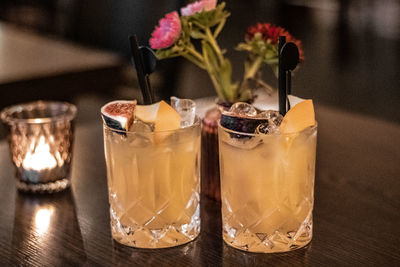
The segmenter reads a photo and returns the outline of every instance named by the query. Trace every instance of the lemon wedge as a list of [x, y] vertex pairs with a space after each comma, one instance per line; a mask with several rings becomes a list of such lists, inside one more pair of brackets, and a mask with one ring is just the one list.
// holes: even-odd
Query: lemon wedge
[[292, 133], [299, 132], [308, 127], [315, 125], [315, 117], [314, 108], [312, 100], [304, 100], [294, 106], [288, 111], [284, 117], [280, 126], [280, 131], [283, 133]]
[[159, 110], [160, 102], [155, 103], [150, 105], [136, 105], [135, 116], [136, 117], [142, 121], [148, 123], [154, 123], [156, 119], [158, 110]]
[[159, 104], [158, 110], [156, 114], [155, 121], [155, 131], [165, 131], [178, 129], [180, 128], [181, 118], [177, 111], [165, 102], [161, 101]]

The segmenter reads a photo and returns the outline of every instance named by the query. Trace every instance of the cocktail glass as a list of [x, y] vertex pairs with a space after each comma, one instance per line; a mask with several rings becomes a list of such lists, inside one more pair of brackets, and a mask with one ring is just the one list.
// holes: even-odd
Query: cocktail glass
[[142, 248], [160, 248], [176, 246], [189, 242], [196, 238], [200, 231], [200, 175], [199, 171], [200, 163], [200, 121], [197, 117], [193, 125], [175, 130], [154, 132], [128, 131], [119, 131], [103, 125], [108, 184], [112, 236], [117, 242], [130, 246]]
[[299, 132], [288, 134], [253, 134], [231, 131], [219, 125], [219, 137], [221, 192], [223, 227], [223, 239], [229, 245], [242, 250], [267, 253], [289, 251], [305, 246], [312, 240], [312, 212], [313, 208], [317, 126], [309, 127]]

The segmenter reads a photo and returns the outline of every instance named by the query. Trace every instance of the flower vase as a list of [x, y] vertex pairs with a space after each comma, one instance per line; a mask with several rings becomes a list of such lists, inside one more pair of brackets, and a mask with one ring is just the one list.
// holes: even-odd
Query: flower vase
[[223, 103], [217, 103], [215, 107], [207, 110], [204, 117], [202, 121], [202, 138], [201, 142], [202, 146], [201, 155], [201, 193], [209, 198], [219, 202], [221, 200], [220, 193], [220, 183], [219, 160], [218, 135], [218, 121], [220, 120], [221, 116], [223, 110], [229, 110], [230, 105]]

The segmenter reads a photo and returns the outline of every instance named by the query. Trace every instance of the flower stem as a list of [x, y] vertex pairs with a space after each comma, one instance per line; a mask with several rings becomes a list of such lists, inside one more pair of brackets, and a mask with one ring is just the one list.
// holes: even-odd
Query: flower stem
[[251, 79], [249, 78], [254, 78], [254, 77], [260, 68], [263, 61], [264, 60], [260, 57], [257, 57], [252, 63], [250, 67], [246, 70], [245, 71], [244, 80]]
[[210, 44], [216, 53], [216, 54], [218, 57], [219, 62], [222, 66], [223, 60], [224, 62], [221, 50], [216, 42], [214, 37], [209, 27], [208, 26], [205, 30], [207, 38], [207, 40]]
[[198, 62], [200, 61], [195, 57], [192, 56], [192, 54], [186, 53], [181, 53], [181, 56], [185, 58], [202, 69], [206, 69], [206, 68], [202, 62]]
[[[205, 36], [204, 40], [203, 47], [207, 45], [212, 51], [213, 55], [217, 57], [217, 60], [207, 60], [212, 68], [213, 69], [208, 70], [210, 76], [216, 89], [217, 93], [219, 97], [222, 101], [227, 101], [232, 102], [236, 99], [237, 95], [236, 85], [232, 85], [231, 76], [231, 66], [229, 60], [225, 59], [221, 50], [215, 38], [219, 33], [224, 25], [225, 22], [221, 22], [221, 23], [213, 34], [208, 26], [205, 30]], [[206, 55], [203, 55], [205, 59], [207, 52]]]
[[195, 21], [193, 21], [193, 25], [194, 24], [200, 28], [204, 30], [206, 29], [206, 27], [200, 23], [199, 23]]
[[203, 69], [207, 69], [206, 68], [204, 64], [204, 59], [202, 55], [193, 48], [191, 47], [187, 47], [186, 49], [189, 53], [191, 55], [194, 57], [197, 63], [198, 64], [194, 63], [197, 65], [201, 68]]
[[274, 91], [274, 88], [267, 83], [259, 79], [258, 81], [257, 79], [257, 83], [261, 85], [267, 92], [270, 96]]
[[217, 38], [219, 34], [222, 30], [226, 22], [226, 19], [223, 19], [219, 24], [214, 32], [213, 36], [215, 40]]
[[202, 45], [203, 49], [202, 48], [203, 54], [204, 64], [212, 82], [214, 86], [219, 99], [224, 100], [226, 99], [223, 88], [222, 88], [220, 83], [219, 83], [215, 74], [215, 70], [212, 65], [208, 58], [208, 54], [206, 49], [205, 46], [207, 45], [203, 39]]
[[218, 82], [217, 79], [214, 74], [208, 71], [210, 78], [215, 88], [219, 99], [224, 100], [226, 99], [225, 95], [223, 91], [223, 89]]

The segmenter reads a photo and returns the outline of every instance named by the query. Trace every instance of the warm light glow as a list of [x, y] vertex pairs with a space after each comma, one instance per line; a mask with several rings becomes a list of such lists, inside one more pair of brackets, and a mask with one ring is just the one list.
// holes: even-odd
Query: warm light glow
[[37, 118], [32, 120], [34, 120], [34, 123], [42, 123], [43, 121], [43, 119]]
[[45, 142], [44, 136], [41, 136], [35, 148], [35, 142], [33, 141], [30, 146], [30, 148], [22, 164], [25, 169], [31, 169], [39, 171], [41, 170], [53, 168], [57, 166], [57, 162], [55, 158], [50, 152], [50, 148], [49, 144]]
[[50, 208], [40, 208], [40, 209], [36, 211], [35, 220], [35, 224], [37, 233], [40, 235], [46, 232], [50, 224], [51, 217], [52, 215], [54, 210], [53, 207], [48, 207]]

